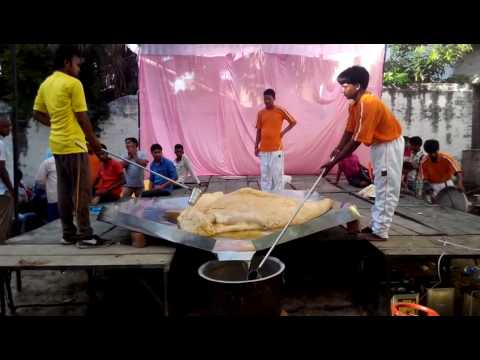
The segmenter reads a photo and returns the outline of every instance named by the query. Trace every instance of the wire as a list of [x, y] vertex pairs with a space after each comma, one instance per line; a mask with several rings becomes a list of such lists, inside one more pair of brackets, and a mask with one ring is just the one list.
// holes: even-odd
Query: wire
[[450, 242], [445, 240], [441, 240], [435, 239], [436, 241], [440, 242], [445, 246], [447, 244], [452, 246], [457, 247], [474, 251], [479, 251], [480, 253], [480, 249], [478, 248], [474, 248], [463, 245]]
[[[437, 271], [439, 279], [439, 281], [432, 286], [431, 289], [435, 288], [442, 283], [441, 268], [441, 261], [446, 254], [447, 253], [443, 252], [442, 253], [439, 257], [437, 263]], [[427, 293], [426, 293], [418, 300], [421, 301], [426, 297]], [[445, 244], [444, 245], [445, 247]]]
[[439, 281], [434, 287], [442, 283], [441, 268], [441, 261], [445, 254], [446, 253], [442, 253], [439, 258], [437, 264], [437, 269], [438, 273]]

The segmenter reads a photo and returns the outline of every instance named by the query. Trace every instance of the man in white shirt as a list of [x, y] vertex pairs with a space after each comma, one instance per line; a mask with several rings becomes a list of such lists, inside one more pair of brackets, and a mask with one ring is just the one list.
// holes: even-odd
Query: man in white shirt
[[197, 184], [200, 184], [200, 181], [196, 175], [194, 171], [190, 161], [184, 153], [184, 149], [182, 144], [176, 144], [174, 149], [176, 156], [174, 162], [176, 169], [178, 177], [178, 183], [185, 183], [185, 181], [189, 175], [192, 176]]
[[8, 172], [9, 164], [6, 163], [8, 158], [7, 154], [7, 150], [3, 139], [10, 134], [11, 124], [8, 115], [0, 114], [0, 244], [3, 244], [7, 240], [14, 214], [14, 203], [15, 192]]
[[57, 200], [58, 202], [57, 185], [57, 174], [55, 162], [55, 158], [52, 156], [42, 162], [40, 166], [35, 179], [36, 185], [41, 188], [46, 189], [47, 199], [47, 222], [53, 221], [59, 218], [59, 214]]

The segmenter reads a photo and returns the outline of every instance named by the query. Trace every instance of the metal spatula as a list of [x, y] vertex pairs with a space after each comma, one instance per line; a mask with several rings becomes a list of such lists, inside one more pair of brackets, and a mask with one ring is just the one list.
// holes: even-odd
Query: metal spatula
[[248, 280], [254, 280], [259, 278], [259, 271], [279, 241], [283, 236], [290, 225], [296, 216], [300, 211], [303, 207], [305, 203], [311, 195], [323, 177], [325, 172], [325, 168], [319, 176], [295, 211], [274, 241], [267, 253], [263, 258], [257, 268], [255, 264], [259, 261], [254, 261], [254, 258], [250, 263], [250, 268], [248, 274]]
[[[138, 167], [151, 173], [173, 183], [183, 188], [191, 191], [190, 198], [189, 196], [188, 204], [192, 206], [195, 205], [202, 193], [201, 189], [198, 187], [190, 187], [176, 181], [154, 171], [137, 163], [127, 159], [119, 155], [113, 153], [104, 149], [103, 150], [104, 152], [112, 156], [128, 163], [134, 166]], [[78, 142], [75, 143], [83, 149], [85, 146]]]
[[154, 171], [146, 167], [144, 167], [137, 163], [124, 158], [107, 150], [103, 150], [108, 154], [119, 159], [124, 161], [132, 165], [136, 166], [153, 174], [171, 182], [183, 188], [191, 191], [191, 193], [188, 202], [189, 205], [195, 205], [202, 193], [201, 189], [198, 187], [190, 187], [184, 184], [178, 182], [165, 176]]

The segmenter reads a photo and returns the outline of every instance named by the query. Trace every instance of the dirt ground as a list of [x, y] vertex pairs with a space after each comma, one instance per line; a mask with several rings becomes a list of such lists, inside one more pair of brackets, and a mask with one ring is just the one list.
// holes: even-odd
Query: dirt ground
[[[65, 306], [45, 307], [27, 307], [17, 309], [17, 316], [88, 316], [89, 312], [87, 305], [80, 305], [68, 306], [69, 303], [88, 303], [87, 286], [87, 277], [86, 273], [75, 271], [62, 272], [58, 271], [25, 271], [21, 273], [22, 285], [22, 292], [17, 292], [15, 274], [12, 278], [12, 287], [15, 305], [32, 304], [61, 304]], [[283, 299], [283, 308], [289, 316], [364, 316], [368, 315], [365, 311], [354, 305], [352, 299], [351, 289], [340, 288], [336, 289], [331, 288], [293, 296], [288, 296]], [[112, 302], [104, 291], [117, 292], [111, 287], [100, 285], [96, 292], [101, 307], [110, 306], [117, 308], [119, 304], [106, 304]], [[136, 315], [135, 309], [122, 308], [130, 315]], [[136, 294], [143, 298], [149, 296], [140, 292]], [[197, 315], [193, 311], [190, 315]], [[148, 303], [150, 299], [145, 299]]]

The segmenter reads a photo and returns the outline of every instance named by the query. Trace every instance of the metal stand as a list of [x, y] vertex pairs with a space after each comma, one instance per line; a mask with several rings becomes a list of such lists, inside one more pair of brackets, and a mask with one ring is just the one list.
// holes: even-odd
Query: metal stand
[[16, 308], [14, 304], [11, 286], [11, 272], [7, 270], [0, 271], [0, 316], [6, 316], [6, 305], [8, 301], [8, 306], [11, 314], [15, 314]]

